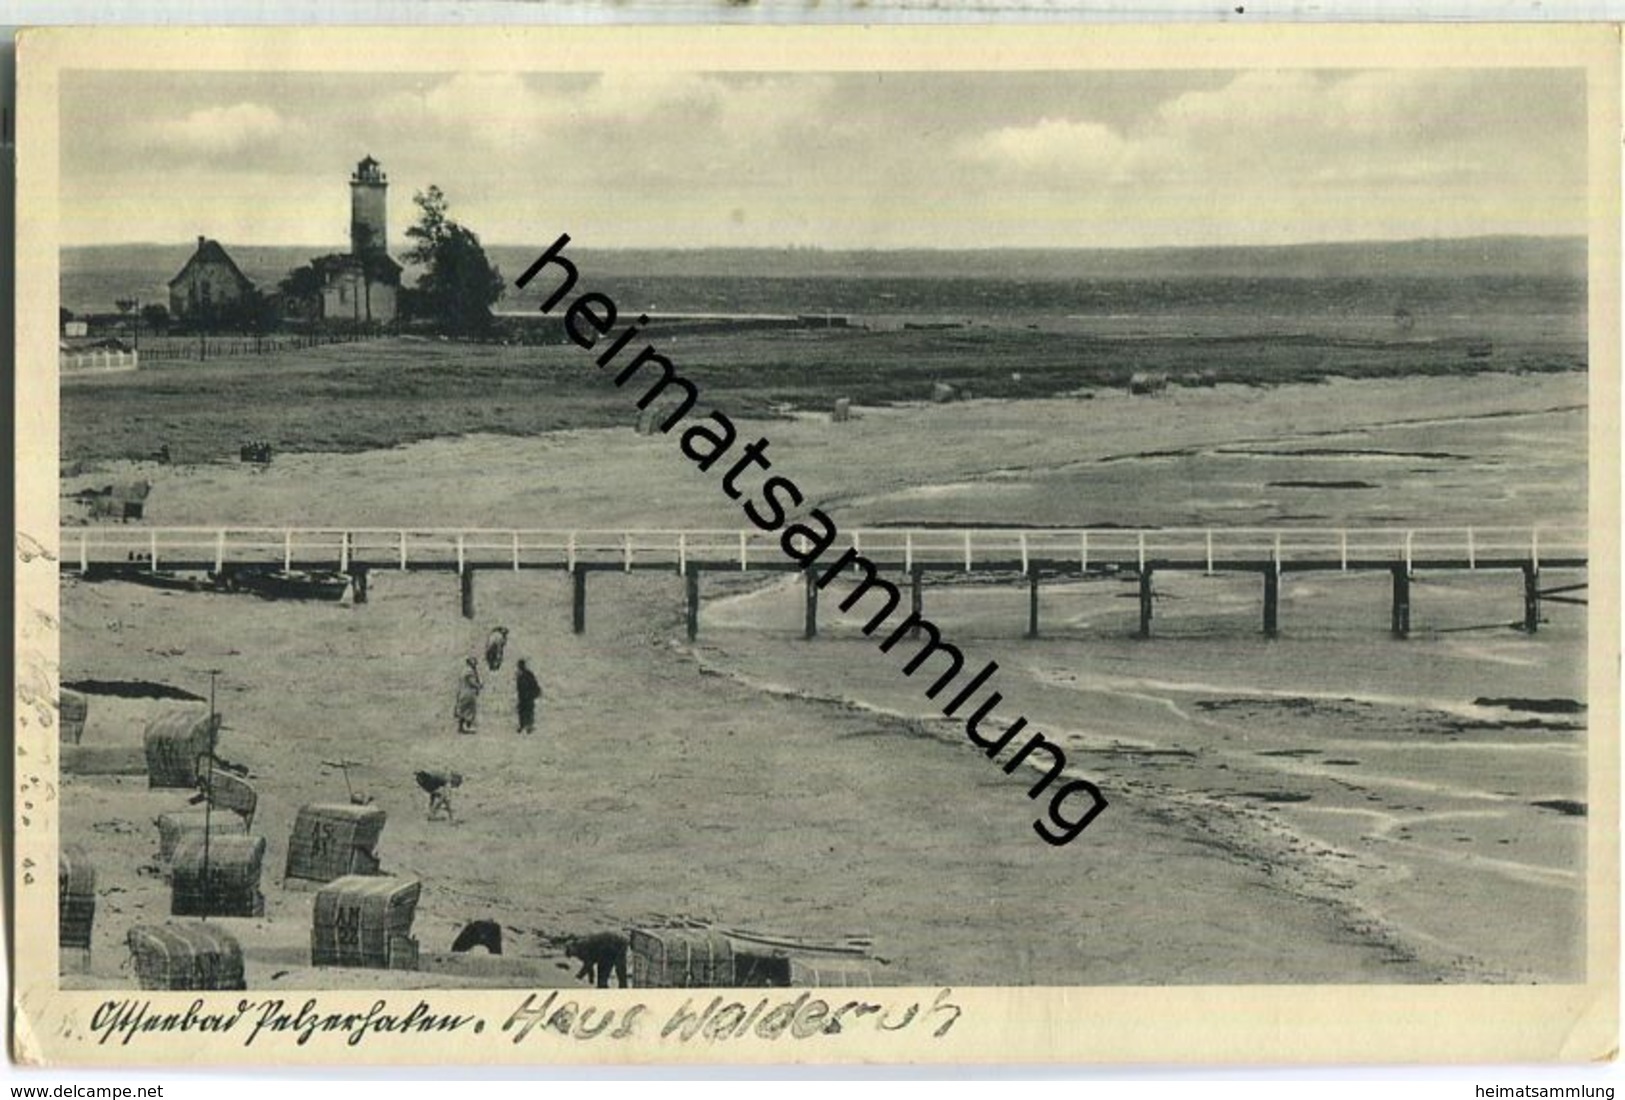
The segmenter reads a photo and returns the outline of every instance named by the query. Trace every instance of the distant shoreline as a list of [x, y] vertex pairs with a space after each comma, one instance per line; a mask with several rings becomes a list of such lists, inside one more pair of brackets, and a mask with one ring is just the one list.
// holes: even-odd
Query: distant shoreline
[[[1156, 255], [1230, 253], [1301, 253], [1313, 250], [1394, 248], [1443, 249], [1466, 245], [1526, 246], [1540, 244], [1584, 249], [1587, 239], [1581, 235], [1486, 234], [1461, 237], [1419, 237], [1324, 240], [1278, 243], [1188, 245], [1174, 244], [1127, 246], [1060, 246], [1046, 247], [990, 245], [978, 248], [963, 247], [833, 248], [809, 245], [755, 246], [586, 246], [579, 250], [584, 255], [640, 255], [722, 253], [741, 255], [871, 256], [939, 256], [959, 254], [983, 255], [994, 254], [1047, 256], [1104, 254], [1119, 255], [1152, 254]], [[62, 245], [63, 252], [124, 248], [187, 248], [191, 242], [136, 241]], [[342, 248], [346, 241], [309, 244], [285, 244], [245, 243], [244, 248], [283, 248], [317, 252]], [[485, 242], [487, 249], [539, 251], [546, 247], [523, 242]]]

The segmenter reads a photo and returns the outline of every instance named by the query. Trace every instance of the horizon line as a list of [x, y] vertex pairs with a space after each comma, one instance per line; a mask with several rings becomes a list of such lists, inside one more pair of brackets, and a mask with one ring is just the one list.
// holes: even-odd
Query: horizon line
[[[1550, 234], [1504, 232], [1451, 236], [1423, 236], [1384, 238], [1315, 239], [1294, 242], [1114, 245], [1018, 245], [945, 246], [922, 245], [875, 246], [831, 246], [788, 243], [749, 245], [712, 244], [702, 245], [587, 245], [572, 237], [571, 244], [585, 252], [796, 252], [816, 254], [957, 253], [1036, 252], [1058, 253], [1081, 252], [1131, 252], [1195, 250], [1278, 250], [1319, 247], [1390, 245], [1499, 240], [1530, 241], [1590, 241], [1588, 233]], [[195, 239], [186, 241], [131, 241], [127, 242], [60, 244], [57, 249], [163, 247], [195, 247]], [[305, 249], [319, 250], [343, 242], [315, 243], [231, 242], [215, 237], [207, 237], [223, 246], [250, 248]], [[482, 241], [483, 248], [532, 248], [547, 247], [533, 242]]]

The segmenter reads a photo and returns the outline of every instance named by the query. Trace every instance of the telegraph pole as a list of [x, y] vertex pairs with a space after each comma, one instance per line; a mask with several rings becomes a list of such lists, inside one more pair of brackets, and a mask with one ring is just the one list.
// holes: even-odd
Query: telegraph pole
[[138, 355], [139, 349], [141, 299], [137, 297], [119, 299], [115, 303], [121, 312], [132, 318], [133, 349]]
[[213, 792], [212, 784], [215, 755], [214, 748], [218, 730], [216, 704], [216, 678], [220, 669], [210, 669], [209, 718], [208, 722], [209, 738], [205, 754], [208, 760], [204, 790], [205, 796], [205, 828], [203, 848], [202, 879], [204, 901], [202, 919], [206, 920], [213, 910], [212, 881], [210, 875], [210, 849], [212, 837], [212, 814]]

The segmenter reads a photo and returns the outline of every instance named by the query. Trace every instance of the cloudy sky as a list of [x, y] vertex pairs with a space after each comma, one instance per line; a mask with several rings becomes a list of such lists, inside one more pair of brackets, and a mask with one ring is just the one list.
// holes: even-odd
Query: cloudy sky
[[1242, 244], [1512, 233], [1583, 234], [1587, 225], [1584, 82], [1578, 69], [1199, 72], [543, 75], [506, 73], [406, 75], [65, 72], [62, 85], [61, 233], [64, 244], [183, 243], [202, 233], [231, 244], [344, 245], [348, 230], [348, 173], [364, 154], [379, 158], [390, 178], [390, 247], [399, 253], [414, 191], [438, 183], [452, 201], [452, 213], [490, 243], [535, 244], [566, 230], [584, 247], [817, 246], [836, 248]]

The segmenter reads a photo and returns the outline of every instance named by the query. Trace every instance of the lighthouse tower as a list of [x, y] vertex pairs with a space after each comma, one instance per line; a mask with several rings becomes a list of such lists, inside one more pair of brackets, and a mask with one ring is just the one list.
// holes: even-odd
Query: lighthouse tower
[[311, 261], [322, 277], [321, 298], [316, 318], [327, 325], [353, 326], [358, 329], [392, 324], [396, 317], [401, 267], [388, 253], [386, 213], [387, 180], [376, 159], [368, 156], [361, 160], [349, 180], [352, 200], [349, 254], [331, 254]]
[[376, 160], [369, 155], [359, 162], [350, 180], [352, 198], [351, 251], [352, 256], [387, 255], [386, 201], [387, 179]]

